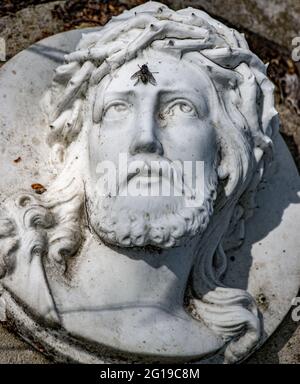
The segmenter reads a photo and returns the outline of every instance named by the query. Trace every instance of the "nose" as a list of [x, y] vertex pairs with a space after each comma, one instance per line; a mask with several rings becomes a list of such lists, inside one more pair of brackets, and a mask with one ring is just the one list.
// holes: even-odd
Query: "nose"
[[137, 120], [135, 125], [136, 127], [134, 136], [132, 142], [130, 146], [130, 154], [133, 155], [140, 153], [155, 153], [163, 156], [163, 148], [161, 143], [158, 139], [156, 135], [157, 125], [153, 116], [145, 115], [140, 117], [142, 118]]

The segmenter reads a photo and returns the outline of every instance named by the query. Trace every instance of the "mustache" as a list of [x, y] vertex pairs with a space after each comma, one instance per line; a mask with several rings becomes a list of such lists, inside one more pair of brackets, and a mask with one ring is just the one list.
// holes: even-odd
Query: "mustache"
[[184, 182], [183, 165], [181, 161], [174, 162], [165, 157], [160, 156], [156, 155], [150, 155], [146, 157], [144, 156], [146, 155], [140, 156], [137, 155], [128, 159], [127, 170], [119, 173], [118, 191], [120, 191], [124, 188], [128, 186], [129, 182], [136, 177], [143, 177], [148, 178], [149, 182], [151, 182], [151, 178], [155, 178], [160, 181], [164, 179], [169, 182], [173, 185], [177, 181]]

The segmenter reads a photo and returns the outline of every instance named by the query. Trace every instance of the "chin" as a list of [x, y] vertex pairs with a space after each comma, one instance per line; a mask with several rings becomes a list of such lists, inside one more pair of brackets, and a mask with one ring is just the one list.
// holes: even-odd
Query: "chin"
[[98, 204], [91, 204], [95, 199], [88, 200], [87, 205], [88, 218], [90, 226], [103, 242], [113, 245], [123, 247], [152, 247], [164, 249], [183, 245], [187, 239], [197, 235], [201, 235], [206, 228], [213, 210], [213, 200], [207, 199], [201, 207], [186, 207], [184, 197], [140, 197], [132, 197], [98, 198]]

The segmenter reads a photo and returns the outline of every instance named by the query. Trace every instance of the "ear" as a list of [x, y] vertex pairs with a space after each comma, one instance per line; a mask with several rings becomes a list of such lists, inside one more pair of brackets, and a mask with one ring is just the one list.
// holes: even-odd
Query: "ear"
[[54, 170], [59, 171], [62, 167], [64, 163], [65, 159], [65, 146], [61, 144], [57, 143], [53, 145], [51, 149], [50, 159], [51, 165], [56, 169]]
[[227, 163], [226, 165], [225, 161], [222, 161], [219, 165], [217, 169], [218, 178], [221, 180], [225, 180], [229, 176], [229, 172], [227, 168]]

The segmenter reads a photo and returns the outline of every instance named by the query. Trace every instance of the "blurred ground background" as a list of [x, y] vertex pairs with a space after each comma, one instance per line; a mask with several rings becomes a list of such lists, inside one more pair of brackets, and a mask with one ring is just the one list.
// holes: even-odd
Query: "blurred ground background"
[[[291, 57], [293, 37], [300, 36], [300, 3], [293, 0], [198, 0], [188, 1], [184, 0], [166, 1], [160, 1], [175, 9], [191, 6], [206, 11], [226, 24], [244, 33], [251, 48], [265, 63], [269, 63], [268, 70], [269, 76], [276, 85], [276, 107], [280, 114], [282, 123], [281, 132], [291, 152], [299, 171], [300, 164], [300, 62], [294, 62]], [[71, 0], [58, 1], [32, 0], [27, 1], [17, 0], [1, 0], [0, 5], [0, 36], [6, 40], [7, 60], [36, 41], [54, 34], [76, 28], [81, 28], [104, 25], [111, 17], [120, 13], [124, 10], [145, 2], [141, 0]], [[278, 329], [261, 349], [248, 359], [246, 363], [289, 363], [300, 364], [300, 324], [293, 322], [289, 313]], [[0, 328], [0, 363], [44, 363], [51, 362], [38, 352], [31, 348], [16, 336], [3, 324]]]

